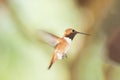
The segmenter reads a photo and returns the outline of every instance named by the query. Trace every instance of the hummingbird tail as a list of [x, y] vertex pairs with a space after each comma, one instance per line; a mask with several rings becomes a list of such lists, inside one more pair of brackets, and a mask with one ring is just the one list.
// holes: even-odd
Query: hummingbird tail
[[50, 65], [49, 65], [48, 69], [50, 69], [54, 62], [51, 61]]
[[56, 60], [57, 59], [57, 55], [55, 54], [53, 54], [50, 64], [48, 68], [49, 70], [53, 64]]

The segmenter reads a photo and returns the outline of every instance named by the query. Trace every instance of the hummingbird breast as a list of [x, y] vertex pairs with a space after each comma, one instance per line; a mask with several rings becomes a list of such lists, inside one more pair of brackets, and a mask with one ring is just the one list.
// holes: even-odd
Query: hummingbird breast
[[71, 39], [64, 37], [65, 38], [61, 38], [60, 42], [58, 44], [55, 49], [55, 53], [57, 54], [57, 58], [59, 59], [63, 59], [64, 56], [67, 52], [70, 47], [71, 41]]

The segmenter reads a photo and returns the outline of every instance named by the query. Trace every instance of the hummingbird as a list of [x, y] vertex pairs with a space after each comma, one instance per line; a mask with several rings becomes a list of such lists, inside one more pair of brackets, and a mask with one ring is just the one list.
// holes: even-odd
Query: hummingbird
[[89, 35], [89, 34], [81, 32], [79, 32], [71, 28], [69, 28], [65, 30], [63, 37], [59, 37], [55, 35], [45, 31], [41, 30], [38, 31], [39, 36], [42, 37], [43, 42], [44, 41], [53, 47], [54, 47], [54, 51], [49, 65], [48, 68], [49, 70], [53, 64], [56, 60], [61, 60], [65, 58], [63, 57], [67, 57], [67, 52], [71, 45], [71, 43], [77, 33], [78, 34]]

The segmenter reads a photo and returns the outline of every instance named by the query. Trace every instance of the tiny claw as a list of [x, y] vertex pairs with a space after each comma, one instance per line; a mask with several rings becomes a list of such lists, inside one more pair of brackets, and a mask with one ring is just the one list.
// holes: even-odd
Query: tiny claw
[[63, 60], [65, 56], [66, 59], [68, 57], [67, 54], [65, 54], [62, 56]]
[[63, 55], [67, 58], [68, 57], [67, 54]]

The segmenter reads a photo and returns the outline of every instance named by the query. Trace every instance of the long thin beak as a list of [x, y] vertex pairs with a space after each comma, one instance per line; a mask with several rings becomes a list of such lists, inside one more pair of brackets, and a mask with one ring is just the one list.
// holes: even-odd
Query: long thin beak
[[77, 32], [78, 34], [89, 35], [87, 36], [91, 35], [86, 33], [81, 32]]

